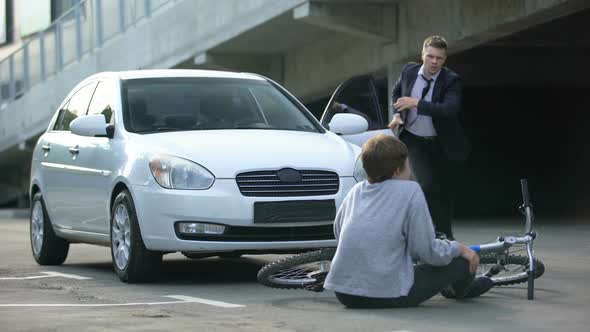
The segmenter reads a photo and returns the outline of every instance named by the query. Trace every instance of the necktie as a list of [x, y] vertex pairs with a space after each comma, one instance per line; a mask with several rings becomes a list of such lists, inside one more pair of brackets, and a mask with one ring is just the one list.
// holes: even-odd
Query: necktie
[[[429, 91], [432, 83], [434, 79], [427, 79], [424, 75], [420, 75], [425, 82], [426, 80], [426, 84], [423, 89], [421, 95], [421, 100], [425, 98]], [[416, 121], [418, 116], [417, 113], [417, 109], [411, 109], [413, 110], [409, 110], [408, 117], [408, 123], [405, 127], [410, 127]]]
[[426, 81], [426, 86], [423, 88], [421, 96], [421, 99], [424, 99], [430, 89], [431, 84], [433, 80], [434, 79], [427, 79], [422, 75], [421, 74], [422, 78]]

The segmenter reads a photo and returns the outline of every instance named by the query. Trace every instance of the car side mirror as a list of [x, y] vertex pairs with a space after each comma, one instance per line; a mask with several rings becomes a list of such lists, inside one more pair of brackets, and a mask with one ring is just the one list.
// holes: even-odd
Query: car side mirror
[[360, 116], [355, 114], [345, 113], [339, 113], [334, 115], [329, 124], [329, 130], [334, 133], [341, 135], [350, 135], [359, 134], [364, 132], [368, 130], [368, 123], [366, 119]]
[[81, 116], [75, 119], [70, 123], [70, 128], [71, 132], [77, 135], [93, 137], [107, 137], [112, 138], [114, 133], [112, 126], [107, 124], [104, 115], [100, 114], [96, 115]]

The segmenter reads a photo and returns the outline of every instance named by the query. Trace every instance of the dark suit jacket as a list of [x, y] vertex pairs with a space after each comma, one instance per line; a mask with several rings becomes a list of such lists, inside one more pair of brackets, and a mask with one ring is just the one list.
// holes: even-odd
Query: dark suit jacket
[[[441, 144], [443, 150], [449, 160], [458, 161], [464, 161], [467, 157], [470, 151], [470, 145], [465, 135], [458, 118], [461, 109], [462, 99], [462, 83], [460, 78], [456, 73], [445, 67], [443, 67], [435, 83], [431, 103], [423, 100], [419, 101], [417, 109], [419, 115], [431, 116], [433, 124]], [[411, 96], [411, 92], [418, 75], [421, 64], [415, 63], [409, 63], [403, 68], [400, 76], [394, 87], [392, 94], [392, 101], [395, 103], [397, 99], [403, 96]], [[405, 123], [405, 111], [399, 112], [395, 109], [394, 113], [400, 113]]]

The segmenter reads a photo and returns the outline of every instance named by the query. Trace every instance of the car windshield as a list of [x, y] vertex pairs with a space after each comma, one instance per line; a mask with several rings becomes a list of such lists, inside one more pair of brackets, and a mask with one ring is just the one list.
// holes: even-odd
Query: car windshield
[[267, 81], [243, 79], [213, 78], [150, 78], [125, 80], [122, 87], [124, 124], [127, 131], [138, 133], [153, 133], [169, 131], [227, 129], [265, 129], [316, 132], [321, 130], [309, 114], [300, 108], [288, 97]]

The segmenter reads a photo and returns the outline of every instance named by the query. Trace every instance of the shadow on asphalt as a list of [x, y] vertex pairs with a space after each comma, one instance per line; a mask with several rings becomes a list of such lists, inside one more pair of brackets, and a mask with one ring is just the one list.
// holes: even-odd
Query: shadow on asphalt
[[267, 263], [259, 259], [247, 257], [235, 258], [217, 258], [173, 260], [164, 261], [162, 272], [160, 277], [157, 282], [167, 283], [172, 281], [176, 284], [206, 283], [211, 284], [221, 283], [250, 282], [257, 282], [256, 278], [258, 271]]
[[[173, 283], [177, 285], [196, 284], [200, 284], [245, 283], [257, 283], [256, 277], [258, 272], [268, 261], [259, 258], [247, 257], [237, 258], [223, 258], [215, 257], [199, 259], [164, 259], [160, 275], [158, 278], [150, 283], [159, 284]], [[59, 272], [68, 273], [67, 268], [76, 268], [77, 272], [69, 272], [84, 275], [85, 270], [89, 276], [96, 273], [104, 273], [115, 274], [111, 262], [89, 263], [65, 263], [62, 267]]]

